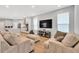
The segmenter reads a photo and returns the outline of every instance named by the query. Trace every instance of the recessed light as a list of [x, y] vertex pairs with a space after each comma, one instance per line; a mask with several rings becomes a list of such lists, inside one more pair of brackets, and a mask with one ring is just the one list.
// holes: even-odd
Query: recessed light
[[4, 7], [9, 8], [9, 6], [7, 5]]
[[61, 5], [57, 5], [57, 7], [61, 7]]
[[32, 4], [32, 8], [35, 8], [37, 6], [33, 5]]

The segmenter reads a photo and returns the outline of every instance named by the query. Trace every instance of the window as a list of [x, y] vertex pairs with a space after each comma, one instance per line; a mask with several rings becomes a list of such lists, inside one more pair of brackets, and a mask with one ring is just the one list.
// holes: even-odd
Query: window
[[67, 11], [66, 13], [58, 14], [57, 19], [57, 25], [58, 31], [67, 32], [69, 32], [69, 13]]

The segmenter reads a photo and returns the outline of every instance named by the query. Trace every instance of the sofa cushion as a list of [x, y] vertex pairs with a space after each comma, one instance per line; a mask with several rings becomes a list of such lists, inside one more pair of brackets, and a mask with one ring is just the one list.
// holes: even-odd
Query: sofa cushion
[[62, 41], [63, 44], [69, 47], [73, 47], [79, 40], [79, 39], [77, 39], [76, 35], [73, 33], [68, 33]]
[[79, 41], [78, 43], [74, 48], [75, 51], [79, 52]]
[[11, 32], [9, 32], [3, 31], [5, 32], [0, 32], [0, 33], [3, 37], [5, 34], [9, 34]]
[[13, 36], [9, 33], [5, 33], [7, 34], [3, 35], [4, 38], [7, 43], [12, 46], [17, 44], [16, 43], [14, 36]]
[[65, 32], [57, 31], [54, 37], [55, 38], [57, 38], [59, 36], [65, 36], [67, 34]]
[[8, 43], [4, 41], [1, 41], [1, 52], [4, 52], [5, 51], [10, 47]]
[[60, 36], [55, 39], [60, 42], [64, 39], [64, 36]]
[[2, 52], [8, 49], [9, 48], [9, 44], [4, 40], [1, 34], [0, 35], [0, 51]]
[[54, 37], [56, 40], [61, 42], [64, 38], [66, 35], [66, 33], [65, 32], [57, 31]]
[[35, 40], [36, 40], [40, 37], [38, 35], [30, 34], [29, 35], [28, 33], [27, 38]]

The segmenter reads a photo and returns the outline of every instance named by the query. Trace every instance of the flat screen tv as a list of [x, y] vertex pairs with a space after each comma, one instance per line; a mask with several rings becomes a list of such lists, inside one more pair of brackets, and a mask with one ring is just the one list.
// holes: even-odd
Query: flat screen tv
[[46, 20], [41, 20], [39, 24], [39, 27], [42, 28], [52, 28], [52, 19], [48, 19]]

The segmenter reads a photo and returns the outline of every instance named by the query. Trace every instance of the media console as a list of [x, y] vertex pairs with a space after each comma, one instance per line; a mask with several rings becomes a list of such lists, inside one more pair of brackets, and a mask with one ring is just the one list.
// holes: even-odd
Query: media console
[[38, 33], [38, 35], [49, 38], [51, 37], [51, 32], [47, 31], [43, 31], [39, 30]]

